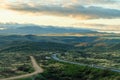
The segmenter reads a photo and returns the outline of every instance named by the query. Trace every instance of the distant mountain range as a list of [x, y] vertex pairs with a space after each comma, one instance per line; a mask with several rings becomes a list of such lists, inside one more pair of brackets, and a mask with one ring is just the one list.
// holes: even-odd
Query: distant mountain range
[[1, 34], [43, 34], [58, 33], [92, 33], [97, 32], [89, 29], [85, 29], [81, 28], [83, 29], [77, 28], [67, 28], [59, 27], [49, 26], [45, 26], [31, 25], [33, 24], [29, 25], [31, 24], [27, 25], [16, 24], [12, 25], [8, 24], [6, 25], [2, 25], [2, 27], [0, 27], [1, 28], [0, 33]]

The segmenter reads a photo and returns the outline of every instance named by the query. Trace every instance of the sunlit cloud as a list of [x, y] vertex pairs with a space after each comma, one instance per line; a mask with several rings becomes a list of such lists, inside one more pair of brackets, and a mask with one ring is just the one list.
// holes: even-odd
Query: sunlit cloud
[[77, 23], [72, 25], [79, 26], [82, 28], [86, 27], [90, 29], [93, 29], [99, 31], [103, 31], [106, 32], [104, 31], [115, 32], [119, 32], [120, 34], [120, 25], [114, 25], [100, 24], [93, 24], [81, 23]]
[[30, 13], [34, 15], [38, 14], [43, 15], [47, 14], [45, 15], [59, 16], [69, 17], [73, 18], [82, 19], [95, 19], [104, 18], [102, 19], [107, 18], [120, 18], [120, 10], [115, 9], [111, 9], [99, 7], [93, 6], [86, 7], [81, 5], [67, 5], [69, 6], [61, 5], [63, 6], [59, 5], [44, 5], [40, 4], [26, 3], [13, 3], [15, 4], [10, 4], [3, 6], [4, 8], [15, 11], [22, 13], [28, 13], [28, 14]]

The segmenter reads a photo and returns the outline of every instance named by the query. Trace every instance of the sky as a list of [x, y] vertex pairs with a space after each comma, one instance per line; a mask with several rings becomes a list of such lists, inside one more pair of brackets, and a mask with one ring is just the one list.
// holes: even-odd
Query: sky
[[[95, 29], [99, 31], [106, 32], [113, 32], [120, 33], [120, 0], [0, 0], [0, 24], [7, 23], [11, 23], [28, 24], [45, 25], [49, 25], [63, 27], [67, 27], [82, 28], [86, 28]], [[3, 28], [2, 26], [0, 29], [2, 30]]]

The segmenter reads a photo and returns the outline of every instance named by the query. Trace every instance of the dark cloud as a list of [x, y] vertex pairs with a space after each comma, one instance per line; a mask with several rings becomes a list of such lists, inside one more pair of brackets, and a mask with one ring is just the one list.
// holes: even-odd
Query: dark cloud
[[35, 13], [40, 14], [48, 15], [59, 16], [63, 16], [75, 18], [82, 19], [91, 19], [106, 18], [120, 18], [120, 10], [114, 9], [105, 8], [99, 7], [94, 6], [86, 7], [79, 5], [49, 5], [33, 4], [27, 4], [23, 3], [25, 4], [21, 3], [22, 4], [18, 3], [20, 4], [10, 4], [6, 6], [6, 8], [12, 10], [20, 12], [30, 13], [35, 14]]

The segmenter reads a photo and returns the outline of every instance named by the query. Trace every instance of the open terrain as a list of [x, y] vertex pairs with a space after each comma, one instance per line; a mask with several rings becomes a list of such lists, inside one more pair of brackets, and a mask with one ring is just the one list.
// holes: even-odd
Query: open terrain
[[[91, 35], [91, 36], [87, 34], [82, 34], [82, 36], [54, 36], [49, 36], [43, 35], [45, 36], [35, 35], [4, 35], [0, 36], [0, 78], [10, 80], [14, 79], [23, 80], [33, 80], [31, 79], [40, 80], [46, 80], [50, 79], [54, 80], [58, 79], [59, 80], [80, 80], [78, 79], [84, 80], [88, 80], [86, 79], [92, 80], [96, 80], [97, 77], [99, 77], [98, 80], [119, 80], [120, 60], [120, 40], [119, 35], [113, 34], [100, 34], [96, 33], [96, 35], [92, 34]], [[63, 62], [59, 62], [59, 60], [57, 61], [51, 57], [53, 54], [57, 54], [58, 58], [63, 60]], [[64, 62], [68, 60], [68, 63]], [[67, 69], [68, 65], [70, 68]], [[39, 67], [41, 65], [42, 69]], [[97, 68], [99, 67], [97, 66], [101, 67], [103, 68]], [[95, 73], [99, 73], [97, 74], [95, 76]], [[76, 64], [71, 64], [71, 63], [75, 63]], [[104, 74], [104, 73], [108, 73], [109, 74]], [[31, 55], [31, 59], [30, 61], [30, 57]], [[37, 60], [37, 65], [36, 63]], [[79, 64], [81, 65], [76, 65]], [[83, 76], [78, 76], [81, 75]]]

